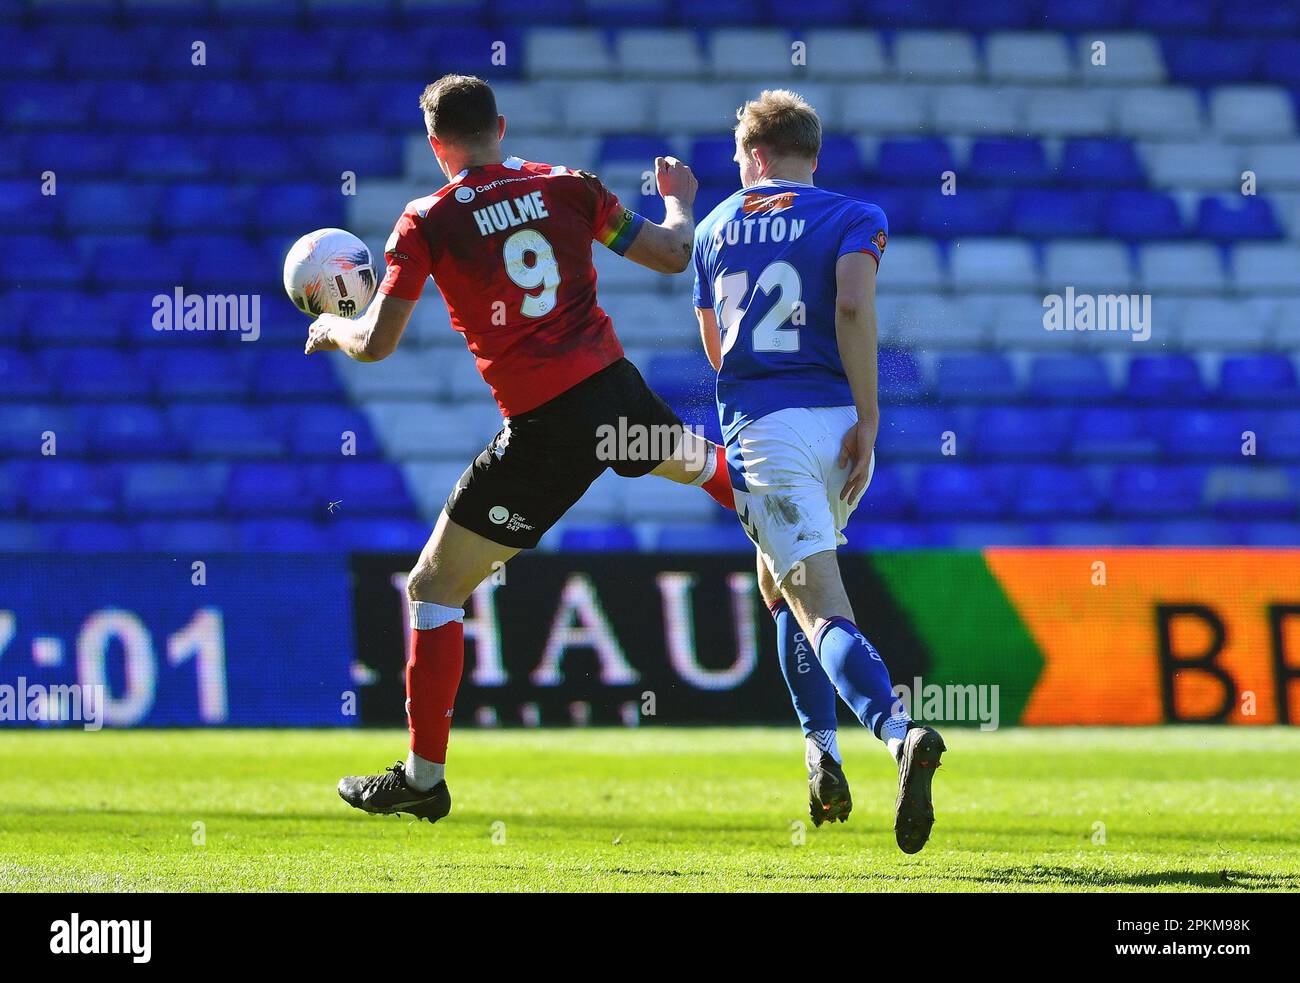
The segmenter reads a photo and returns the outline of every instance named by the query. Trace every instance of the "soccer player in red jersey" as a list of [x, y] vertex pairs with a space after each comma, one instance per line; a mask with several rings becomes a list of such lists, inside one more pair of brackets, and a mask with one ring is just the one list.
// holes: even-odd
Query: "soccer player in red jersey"
[[[421, 99], [430, 145], [449, 181], [441, 190], [408, 204], [385, 248], [388, 269], [376, 300], [357, 321], [324, 314], [309, 329], [306, 353], [337, 349], [362, 362], [383, 359], [395, 349], [428, 278], [432, 276], [505, 417], [504, 427], [458, 480], [407, 583], [413, 638], [406, 676], [411, 749], [406, 760], [377, 775], [344, 777], [338, 792], [350, 805], [371, 813], [404, 813], [435, 821], [451, 810], [444, 769], [451, 718], [463, 664], [463, 603], [498, 565], [537, 542], [608, 467], [629, 478], [651, 474], [702, 487], [722, 504], [734, 508], [728, 470], [720, 447], [689, 431], [625, 357], [609, 317], [597, 304], [592, 240], [659, 273], [681, 273], [690, 263], [694, 225], [691, 209], [698, 184], [688, 167], [671, 158], [656, 159], [656, 182], [667, 208], [662, 225], [631, 212], [592, 174], [501, 155], [505, 124], [487, 82], [453, 74], [428, 86]], [[618, 433], [641, 433], [651, 454], [610, 460], [599, 436], [610, 426]]]

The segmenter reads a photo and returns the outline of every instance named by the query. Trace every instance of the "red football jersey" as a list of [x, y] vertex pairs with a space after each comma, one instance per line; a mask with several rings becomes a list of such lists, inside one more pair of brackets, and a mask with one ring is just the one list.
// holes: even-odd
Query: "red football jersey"
[[623, 351], [607, 314], [597, 305], [596, 276], [591, 254], [593, 238], [621, 254], [633, 240], [643, 220], [629, 210], [592, 174], [508, 157], [503, 163], [469, 168], [436, 193], [409, 203], [385, 247], [388, 269], [379, 290], [402, 299], [417, 300], [431, 275], [448, 306], [452, 327], [463, 335], [504, 416], [523, 413], [549, 400], [622, 357]]

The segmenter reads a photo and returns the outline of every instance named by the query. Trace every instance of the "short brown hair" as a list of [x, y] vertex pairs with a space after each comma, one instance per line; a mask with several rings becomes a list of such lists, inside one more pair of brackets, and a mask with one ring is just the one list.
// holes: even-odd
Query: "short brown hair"
[[818, 115], [811, 105], [798, 94], [788, 90], [780, 89], [762, 91], [758, 98], [747, 102], [737, 110], [737, 124], [735, 132], [742, 148], [747, 151], [761, 145], [778, 156], [791, 156], [811, 159], [817, 157], [821, 144], [821, 125]]
[[439, 139], [457, 142], [472, 142], [496, 135], [498, 114], [494, 95], [488, 83], [478, 77], [467, 75], [449, 74], [428, 85], [419, 100], [428, 132]]

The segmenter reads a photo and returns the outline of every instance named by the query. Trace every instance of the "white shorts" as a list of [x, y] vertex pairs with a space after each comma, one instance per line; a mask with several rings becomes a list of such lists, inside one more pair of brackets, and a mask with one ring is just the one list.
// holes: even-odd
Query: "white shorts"
[[[781, 583], [799, 561], [847, 542], [841, 533], [862, 495], [848, 503], [838, 497], [850, 470], [837, 465], [844, 434], [858, 421], [854, 406], [785, 409], [769, 414], [743, 428], [728, 449], [728, 459], [741, 470], [746, 488], [735, 490], [736, 510], [750, 539], [754, 541], [777, 582]], [[868, 469], [868, 485], [874, 472], [874, 450]]]

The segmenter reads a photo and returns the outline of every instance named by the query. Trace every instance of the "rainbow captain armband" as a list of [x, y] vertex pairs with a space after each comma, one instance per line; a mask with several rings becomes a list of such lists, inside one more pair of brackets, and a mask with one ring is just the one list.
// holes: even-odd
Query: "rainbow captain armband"
[[645, 220], [644, 217], [625, 207], [618, 210], [596, 237], [603, 245], [619, 255], [623, 255], [636, 237]]

